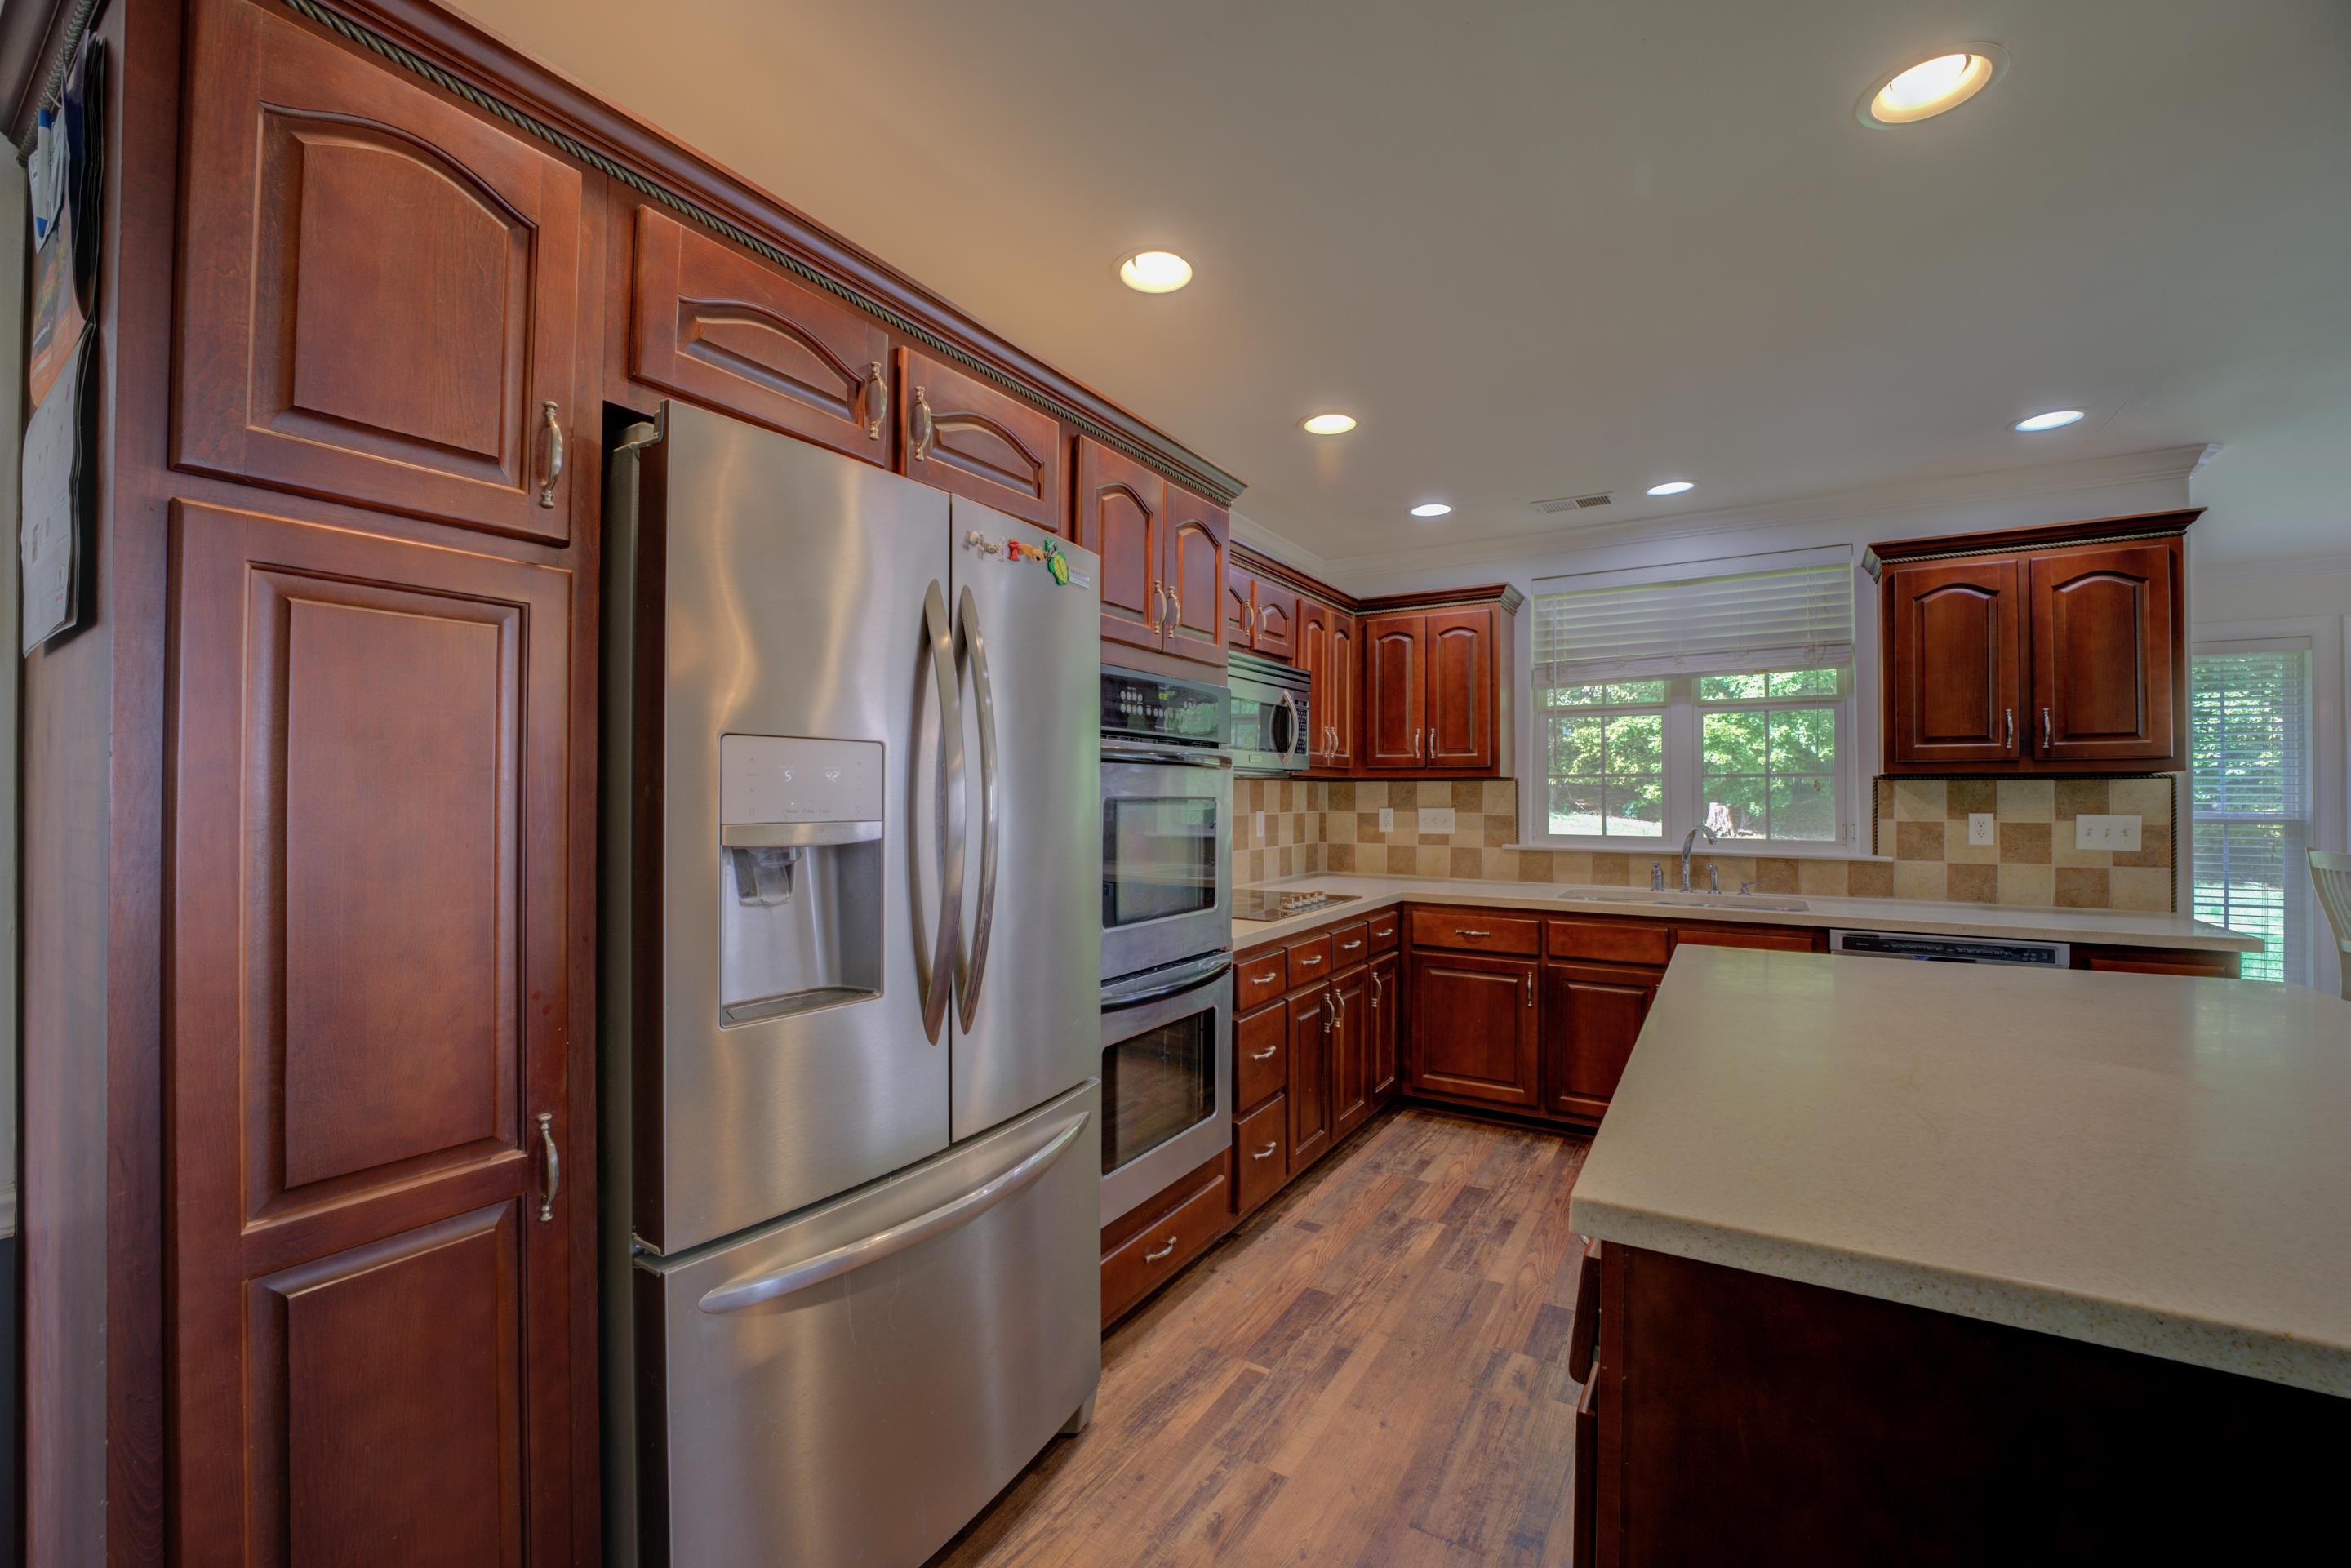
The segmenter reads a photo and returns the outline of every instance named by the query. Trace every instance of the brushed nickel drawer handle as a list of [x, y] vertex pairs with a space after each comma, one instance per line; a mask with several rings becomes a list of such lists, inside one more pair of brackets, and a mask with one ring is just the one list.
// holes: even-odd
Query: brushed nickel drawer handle
[[1279, 1148], [1279, 1141], [1269, 1143], [1263, 1149], [1252, 1151], [1251, 1155], [1252, 1160], [1262, 1160], [1271, 1156]]
[[1489, 937], [1493, 933], [1487, 929], [1455, 928], [1454, 934], [1458, 936], [1475, 939]]
[[871, 361], [866, 383], [867, 414], [866, 434], [869, 439], [879, 439], [887, 406], [888, 387], [883, 366], [880, 361]]
[[1340, 945], [1341, 951], [1352, 951], [1363, 946], [1363, 941], [1359, 940], [1346, 942]]
[[552, 1221], [554, 1203], [560, 1188], [561, 1166], [559, 1153], [551, 1132], [552, 1113], [541, 1112], [535, 1117], [542, 1146], [545, 1185], [538, 1218], [542, 1222]]
[[1394, 927], [1390, 926], [1379, 930], [1374, 933], [1374, 937], [1383, 939], [1394, 935]]
[[1249, 1060], [1260, 1061], [1270, 1060], [1278, 1054], [1279, 1047], [1270, 1047], [1262, 1051], [1250, 1053]]
[[1155, 1262], [1164, 1260], [1172, 1254], [1178, 1243], [1178, 1239], [1172, 1235], [1160, 1249], [1144, 1253], [1144, 1260], [1147, 1262]]
[[1326, 955], [1315, 954], [1299, 956], [1298, 962], [1304, 966], [1311, 966], [1319, 964], [1324, 960]]
[[565, 442], [557, 402], [546, 400], [543, 403], [543, 414], [549, 444], [549, 465], [539, 489], [538, 503], [544, 508], [552, 508], [556, 506], [555, 490], [565, 466]]

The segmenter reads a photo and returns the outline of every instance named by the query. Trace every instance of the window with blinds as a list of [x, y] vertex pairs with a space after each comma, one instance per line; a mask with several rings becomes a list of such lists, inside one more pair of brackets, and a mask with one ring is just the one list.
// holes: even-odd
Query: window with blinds
[[2265, 940], [2264, 952], [2243, 956], [2244, 977], [2309, 982], [2309, 875], [2305, 855], [2312, 841], [2310, 728], [2311, 645], [2307, 640], [2199, 643], [2192, 653], [2190, 724], [2194, 908], [2196, 916]]
[[1559, 842], [1667, 838], [1702, 822], [1723, 839], [1771, 843], [1832, 843], [1848, 836], [1847, 785], [1855, 614], [1851, 561], [1843, 550], [1755, 570], [1538, 580], [1532, 601], [1531, 699], [1546, 750], [1547, 810], [1535, 836]]

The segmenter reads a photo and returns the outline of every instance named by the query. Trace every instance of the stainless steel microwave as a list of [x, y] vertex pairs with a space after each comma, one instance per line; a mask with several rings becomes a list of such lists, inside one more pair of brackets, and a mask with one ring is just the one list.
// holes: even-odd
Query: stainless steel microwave
[[1275, 776], [1302, 773], [1309, 766], [1309, 674], [1304, 671], [1249, 654], [1237, 653], [1228, 656], [1229, 747], [1236, 773]]

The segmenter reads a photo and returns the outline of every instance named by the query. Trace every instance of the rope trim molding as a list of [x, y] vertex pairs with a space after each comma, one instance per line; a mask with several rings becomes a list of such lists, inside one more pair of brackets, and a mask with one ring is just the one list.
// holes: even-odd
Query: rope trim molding
[[[602, 153], [314, 0], [283, 0], [291, 10], [559, 151], [705, 228], [743, 246], [799, 279], [836, 296], [929, 350], [1064, 422], [1145, 466], [1165, 471], [1166, 460], [1061, 401], [1005, 373], [894, 310], [674, 191]], [[1184, 483], [1199, 486], [1217, 505], [1228, 505], [1240, 493], [1238, 482], [1186, 469], [1179, 476]], [[101, 0], [84, 0], [85, 8], [93, 8]]]

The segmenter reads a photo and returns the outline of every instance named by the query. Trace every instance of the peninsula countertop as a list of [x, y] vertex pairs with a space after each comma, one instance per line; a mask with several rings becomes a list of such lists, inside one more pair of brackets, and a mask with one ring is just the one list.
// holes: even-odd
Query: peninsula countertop
[[[1272, 889], [1317, 889], [1356, 895], [1353, 899], [1271, 922], [1235, 920], [1232, 934], [1236, 951], [1278, 940], [1340, 919], [1406, 902], [1504, 908], [1547, 914], [1878, 930], [2241, 953], [2262, 950], [2262, 940], [2181, 915], [1868, 898], [1759, 895], [1750, 908], [1733, 894], [1702, 907], [1659, 904], [1645, 890], [1516, 882], [1311, 873], [1251, 885]], [[1761, 907], [1774, 902], [1802, 902], [1801, 912]]]
[[2351, 1003], [2307, 988], [2258, 982], [1857, 961], [1817, 955], [1687, 947], [1677, 953], [1570, 1202], [1572, 1222], [1583, 1235], [2351, 1397]]

